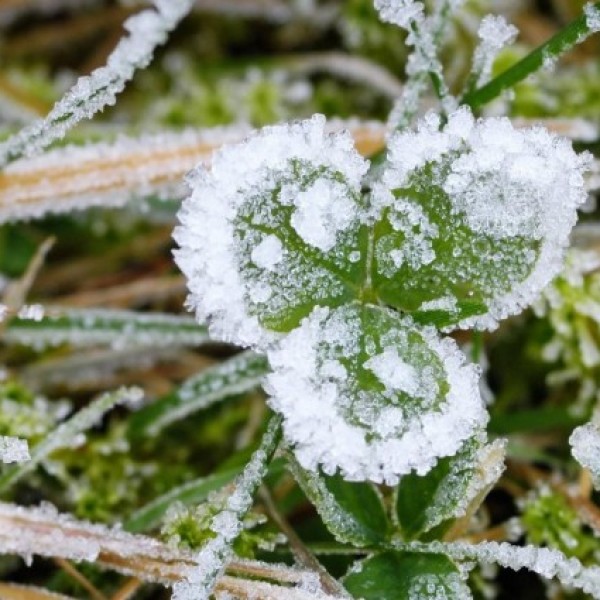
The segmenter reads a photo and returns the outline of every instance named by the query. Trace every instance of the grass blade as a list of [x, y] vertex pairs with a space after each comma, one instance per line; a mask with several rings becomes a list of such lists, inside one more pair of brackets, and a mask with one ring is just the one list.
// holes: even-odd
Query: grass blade
[[167, 426], [230, 396], [250, 391], [260, 386], [263, 378], [268, 373], [268, 364], [265, 357], [246, 351], [226, 361], [202, 371], [185, 382], [178, 389], [135, 413], [130, 419], [129, 434], [134, 438], [146, 435], [154, 435]]
[[[587, 15], [583, 14], [554, 36], [529, 54], [516, 64], [482, 87], [464, 96], [462, 102], [474, 109], [478, 108], [500, 95], [503, 91], [512, 87], [540, 69], [548, 61], [554, 61], [580, 43], [584, 41], [595, 31], [589, 27]], [[600, 10], [600, 1], [592, 5], [595, 10]]]

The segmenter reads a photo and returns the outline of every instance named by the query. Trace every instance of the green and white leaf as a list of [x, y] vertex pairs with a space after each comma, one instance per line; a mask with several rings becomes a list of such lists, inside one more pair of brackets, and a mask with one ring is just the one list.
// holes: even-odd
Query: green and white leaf
[[369, 600], [468, 600], [473, 597], [455, 563], [444, 554], [430, 553], [395, 552], [391, 551], [373, 556], [355, 564], [343, 580], [344, 585], [354, 597]]
[[442, 458], [429, 472], [421, 476], [413, 473], [403, 476], [396, 491], [396, 514], [403, 536], [406, 540], [437, 538], [451, 525], [452, 521], [474, 511], [504, 471], [505, 443], [502, 439], [485, 445], [485, 437], [481, 435], [468, 440], [455, 456]]
[[487, 415], [479, 394], [476, 367], [467, 364], [453, 340], [440, 338], [433, 329], [420, 326], [390, 310], [358, 302], [335, 309], [318, 308], [268, 354], [273, 372], [266, 379], [266, 389], [270, 394], [272, 407], [284, 416], [284, 431], [302, 467], [315, 471], [319, 465], [326, 474], [340, 473], [349, 481], [367, 480], [395, 484], [400, 476], [415, 471], [425, 473], [434, 466], [438, 458], [455, 454], [464, 441], [485, 424]]
[[266, 357], [247, 351], [206, 369], [187, 380], [176, 390], [139, 410], [129, 420], [129, 434], [133, 437], [144, 435], [154, 436], [164, 428], [174, 423], [229, 397], [251, 391], [259, 387], [269, 370]]
[[575, 154], [570, 143], [541, 129], [515, 130], [508, 119], [494, 118], [475, 121], [468, 109], [463, 108], [449, 116], [447, 124], [441, 131], [439, 117], [431, 116], [421, 122], [417, 131], [396, 134], [389, 142], [389, 162], [380, 184], [375, 187], [372, 202], [380, 217], [375, 226], [373, 284], [379, 299], [413, 315], [416, 320], [445, 328], [464, 327], [493, 328], [498, 320], [519, 312], [532, 301], [560, 270], [570, 231], [576, 220], [576, 208], [587, 198], [582, 173], [590, 161], [588, 156]]
[[117, 349], [129, 347], [176, 346], [199, 346], [210, 341], [206, 328], [199, 325], [192, 317], [154, 313], [143, 313], [121, 310], [99, 309], [80, 309], [57, 307], [49, 307], [44, 310], [43, 317], [39, 320], [20, 318], [13, 318], [8, 321], [2, 335], [4, 341], [8, 343], [27, 345], [37, 349], [64, 344], [80, 347], [107, 345]]
[[387, 536], [389, 524], [380, 494], [375, 486], [367, 482], [348, 482], [338, 475], [329, 476], [322, 473], [305, 470], [291, 457], [289, 463], [294, 477], [319, 514], [329, 530], [339, 542], [352, 544], [356, 546], [369, 546], [384, 542]]
[[260, 348], [278, 337], [273, 333], [290, 331], [317, 305], [337, 306], [357, 297], [356, 289], [362, 277], [359, 246], [366, 234], [360, 229], [364, 214], [361, 197], [361, 182], [369, 164], [354, 149], [351, 137], [346, 134], [327, 135], [324, 131], [325, 119], [321, 116], [293, 124], [265, 128], [241, 144], [225, 148], [215, 154], [211, 170], [199, 169], [191, 180], [193, 194], [184, 204], [178, 216], [182, 224], [173, 235], [180, 246], [175, 259], [188, 278], [189, 302], [202, 320], [208, 319], [214, 338]]

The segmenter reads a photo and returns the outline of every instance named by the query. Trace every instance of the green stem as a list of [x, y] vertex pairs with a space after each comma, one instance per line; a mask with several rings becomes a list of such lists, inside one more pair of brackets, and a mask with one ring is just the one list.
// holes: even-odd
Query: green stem
[[[594, 31], [590, 29], [587, 23], [587, 15], [583, 14], [541, 46], [534, 50], [520, 61], [482, 87], [466, 94], [461, 100], [461, 104], [465, 104], [475, 109], [489, 102], [498, 96], [505, 90], [514, 86], [542, 67], [547, 60], [555, 60], [591, 35]], [[593, 9], [600, 10], [600, 2], [593, 4]]]

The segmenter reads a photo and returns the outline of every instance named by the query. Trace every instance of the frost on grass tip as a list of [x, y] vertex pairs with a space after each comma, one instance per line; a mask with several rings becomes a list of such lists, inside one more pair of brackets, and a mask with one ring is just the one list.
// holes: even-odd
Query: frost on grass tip
[[284, 415], [285, 437], [294, 445], [297, 458], [304, 467], [313, 470], [319, 465], [330, 475], [339, 470], [347, 480], [366, 480], [395, 484], [400, 476], [413, 470], [421, 474], [427, 472], [440, 457], [455, 454], [463, 442], [486, 423], [487, 417], [478, 389], [478, 372], [474, 366], [464, 364], [464, 358], [451, 338], [442, 339], [432, 328], [415, 327], [411, 321], [381, 307], [355, 303], [336, 309], [318, 308], [269, 355], [273, 373], [266, 378], [273, 408]]
[[390, 156], [383, 180], [374, 190], [374, 202], [383, 216], [375, 228], [375, 269], [373, 280], [380, 300], [412, 314], [420, 322], [440, 324], [449, 329], [456, 327], [494, 328], [498, 320], [517, 313], [530, 304], [561, 268], [564, 250], [576, 218], [576, 209], [586, 198], [583, 175], [590, 157], [574, 153], [570, 143], [540, 128], [516, 130], [507, 118], [493, 118], [476, 121], [468, 110], [463, 108], [450, 115], [447, 124], [441, 130], [439, 117], [432, 114], [420, 122], [417, 131], [396, 134], [389, 142]]
[[209, 321], [211, 333], [219, 339], [249, 346], [260, 347], [275, 338], [272, 332], [291, 330], [316, 304], [336, 306], [350, 300], [361, 275], [360, 264], [353, 262], [353, 249], [358, 248], [361, 216], [361, 180], [368, 166], [354, 148], [352, 138], [347, 134], [324, 134], [325, 118], [317, 116], [303, 122], [266, 128], [240, 144], [227, 147], [216, 153], [210, 170], [199, 168], [191, 179], [192, 195], [184, 204], [179, 215], [182, 224], [174, 235], [180, 246], [175, 258], [188, 279], [191, 303], [200, 319]]

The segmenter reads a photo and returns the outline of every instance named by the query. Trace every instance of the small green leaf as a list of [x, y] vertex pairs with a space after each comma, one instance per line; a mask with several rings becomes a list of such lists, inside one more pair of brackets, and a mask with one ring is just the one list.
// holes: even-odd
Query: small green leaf
[[561, 268], [563, 251], [576, 218], [576, 209], [585, 198], [582, 174], [589, 158], [576, 155], [569, 143], [543, 130], [516, 130], [507, 119], [475, 120], [466, 107], [450, 115], [444, 128], [437, 117], [424, 119], [416, 132], [400, 132], [390, 139], [388, 161], [380, 182], [374, 186], [371, 201], [377, 220], [373, 228], [371, 252], [373, 257], [371, 280], [375, 295], [384, 303], [412, 315], [417, 322], [447, 329], [462, 327], [493, 328], [498, 320], [518, 312], [534, 300], [539, 292]]
[[390, 551], [369, 558], [354, 565], [351, 571], [344, 579], [344, 586], [356, 598], [367, 600], [407, 600], [415, 598], [421, 600], [466, 600], [472, 598], [471, 592], [461, 576], [456, 565], [445, 554], [401, 552]]
[[[395, 201], [378, 227], [375, 248], [375, 270], [373, 281], [379, 296], [383, 301], [407, 312], [413, 313], [419, 322], [447, 327], [475, 315], [488, 313], [491, 299], [510, 292], [515, 284], [525, 279], [532, 271], [538, 255], [539, 241], [520, 236], [514, 236], [507, 239], [473, 231], [469, 226], [464, 214], [457, 213], [449, 196], [436, 182], [441, 182], [447, 173], [448, 165], [430, 165], [413, 174], [409, 187], [394, 190]], [[402, 214], [412, 212], [418, 213], [420, 221], [417, 225], [408, 220], [402, 222]], [[398, 267], [392, 262], [395, 256]]]
[[357, 546], [368, 546], [384, 542], [388, 534], [389, 524], [381, 498], [377, 490], [372, 484], [364, 482], [347, 482], [340, 475], [330, 476], [303, 469], [294, 459], [290, 457], [290, 466], [295, 478], [308, 498], [315, 506], [324, 523], [337, 540], [343, 543], [350, 543]]
[[442, 535], [454, 519], [461, 517], [468, 511], [472, 502], [488, 489], [498, 478], [503, 471], [504, 446], [502, 442], [485, 445], [477, 437], [467, 441], [456, 455], [440, 459], [435, 467], [425, 475], [410, 474], [402, 478], [396, 492], [396, 511], [398, 521], [405, 539], [410, 540], [421, 538], [428, 533], [436, 537]]
[[201, 169], [194, 174], [192, 196], [186, 200], [179, 215], [182, 224], [173, 235], [181, 248], [175, 254], [178, 264], [188, 277], [191, 304], [201, 319], [208, 319], [213, 337], [260, 349], [264, 348], [277, 337], [272, 332], [289, 332], [318, 305], [335, 307], [358, 298], [364, 278], [368, 232], [365, 200], [362, 194], [362, 179], [369, 165], [355, 149], [352, 138], [346, 133], [327, 134], [323, 115], [317, 115], [306, 121], [265, 128], [240, 144], [223, 148], [214, 155], [210, 171]]

